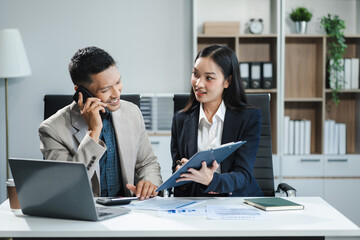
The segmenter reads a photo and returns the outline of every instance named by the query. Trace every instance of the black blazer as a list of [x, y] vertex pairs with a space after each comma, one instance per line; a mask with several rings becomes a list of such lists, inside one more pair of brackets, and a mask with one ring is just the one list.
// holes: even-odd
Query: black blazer
[[[201, 184], [193, 182], [175, 188], [174, 196], [219, 196], [212, 194], [206, 194], [210, 191], [218, 192], [223, 196], [264, 196], [252, 173], [254, 166], [257, 152], [259, 145], [261, 125], [261, 114], [260, 110], [252, 108], [244, 109], [238, 112], [233, 111], [227, 108], [225, 115], [221, 144], [243, 140], [248, 141], [220, 164], [221, 170], [221, 174], [215, 173], [212, 181], [208, 187]], [[172, 125], [171, 151], [173, 162], [172, 168], [174, 173], [176, 165], [176, 160], [184, 158], [190, 159], [197, 151], [198, 127], [200, 105], [197, 105], [188, 112], [184, 113], [180, 111], [174, 114]]]

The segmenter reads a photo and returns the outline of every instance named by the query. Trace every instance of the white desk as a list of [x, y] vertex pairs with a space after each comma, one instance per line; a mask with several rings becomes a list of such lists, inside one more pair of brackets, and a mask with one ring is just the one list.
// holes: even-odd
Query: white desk
[[[134, 210], [128, 214], [114, 218], [98, 222], [93, 222], [57, 219], [26, 216], [19, 214], [17, 215], [9, 210], [8, 200], [1, 204], [0, 209], [0, 237], [103, 237], [217, 237], [273, 237], [277, 236], [300, 237], [308, 237], [310, 236], [322, 238], [325, 236], [337, 237], [341, 236], [348, 237], [360, 236], [360, 229], [354, 224], [322, 199], [318, 197], [299, 197], [291, 199], [305, 206], [305, 210], [269, 212], [270, 218], [266, 219], [248, 220], [207, 220], [205, 216], [183, 216], [157, 217], [156, 211]], [[243, 198], [232, 198], [220, 199], [212, 198], [205, 201], [209, 204], [243, 204]]]

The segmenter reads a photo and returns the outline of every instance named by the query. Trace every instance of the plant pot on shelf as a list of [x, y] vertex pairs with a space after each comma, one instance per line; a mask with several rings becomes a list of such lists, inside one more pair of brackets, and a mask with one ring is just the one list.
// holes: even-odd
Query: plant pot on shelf
[[307, 23], [309, 23], [305, 21], [301, 21], [299, 22], [295, 22], [296, 29], [296, 33], [305, 34], [306, 34], [307, 28]]

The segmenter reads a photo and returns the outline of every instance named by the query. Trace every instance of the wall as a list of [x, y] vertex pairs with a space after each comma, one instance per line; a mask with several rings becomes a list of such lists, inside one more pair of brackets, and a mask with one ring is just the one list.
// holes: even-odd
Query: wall
[[276, 16], [271, 16], [270, 12], [277, 2], [273, 0], [221, 0], [223, 1], [215, 0], [196, 0], [197, 18], [196, 17], [197, 34], [203, 34], [203, 23], [206, 21], [240, 21], [240, 34], [249, 33], [248, 28], [249, 23], [251, 18], [262, 18], [264, 26], [263, 34], [276, 33]]
[[[165, 93], [188, 92], [190, 85], [188, 80], [191, 72], [192, 62], [192, 0], [179, 0], [175, 1], [159, 0], [65, 0], [58, 1], [52, 0], [0, 0], [0, 29], [9, 28], [18, 28], [21, 32], [33, 74], [29, 77], [9, 80], [9, 152], [10, 157], [42, 158], [39, 148], [39, 140], [37, 130], [43, 119], [43, 102], [42, 98], [44, 94], [73, 94], [73, 86], [67, 70], [67, 66], [72, 56], [79, 48], [94, 45], [105, 49], [113, 56], [123, 77], [124, 93]], [[0, 202], [6, 199], [5, 184], [5, 145], [4, 80], [0, 79]]]

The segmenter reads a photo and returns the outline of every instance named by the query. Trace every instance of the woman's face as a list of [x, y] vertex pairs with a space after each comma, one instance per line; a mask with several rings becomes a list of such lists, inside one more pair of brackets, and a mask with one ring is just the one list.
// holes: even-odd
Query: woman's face
[[223, 74], [220, 68], [211, 58], [207, 57], [201, 57], [196, 60], [194, 65], [193, 72], [191, 78], [191, 84], [197, 100], [205, 105], [210, 104], [219, 104], [222, 100], [222, 96], [224, 89], [229, 87], [229, 81], [225, 79]]

